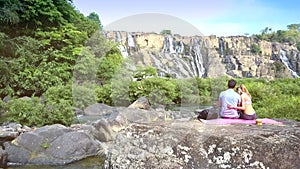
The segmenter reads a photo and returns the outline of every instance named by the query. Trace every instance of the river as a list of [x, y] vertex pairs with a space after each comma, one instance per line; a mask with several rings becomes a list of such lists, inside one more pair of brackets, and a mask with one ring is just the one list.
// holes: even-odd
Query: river
[[99, 157], [95, 156], [97, 157], [90, 157], [73, 163], [66, 165], [58, 166], [54, 166], [42, 165], [44, 166], [36, 165], [32, 165], [14, 166], [7, 166], [9, 167], [3, 169], [7, 169], [44, 169], [96, 169], [103, 168], [103, 166], [105, 158], [103, 157]]

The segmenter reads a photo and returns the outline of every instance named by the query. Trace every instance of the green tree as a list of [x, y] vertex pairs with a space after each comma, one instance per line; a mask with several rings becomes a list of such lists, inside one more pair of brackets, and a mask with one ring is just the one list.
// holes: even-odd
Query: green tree
[[2, 0], [0, 3], [0, 23], [3, 24], [15, 24], [19, 22], [20, 22], [20, 18], [18, 14], [18, 10], [19, 11], [22, 9], [21, 4], [19, 0]]
[[287, 28], [290, 30], [295, 30], [299, 32], [300, 30], [300, 24], [289, 24], [291, 25], [287, 25]]
[[291, 24], [287, 26], [288, 30], [277, 30], [277, 32], [271, 32], [272, 30], [271, 28], [267, 27], [261, 31], [261, 34], [255, 35], [258, 39], [270, 41], [275, 42], [287, 42], [291, 44], [291, 45], [295, 45], [298, 42], [300, 42], [300, 31], [299, 33], [300, 24]]
[[262, 34], [267, 34], [271, 32], [272, 30], [273, 29], [269, 27], [265, 27], [262, 31], [261, 29]]
[[100, 62], [98, 67], [97, 76], [100, 82], [103, 84], [109, 83], [110, 81], [114, 76], [116, 72], [116, 71], [121, 65], [124, 59], [119, 49], [118, 49], [116, 45], [115, 47], [111, 48], [111, 50], [107, 52], [105, 56], [100, 59]]
[[163, 30], [159, 33], [162, 35], [172, 35], [171, 30]]
[[93, 12], [89, 14], [88, 17], [88, 18], [97, 23], [100, 27], [102, 30], [103, 26], [102, 25], [98, 14], [94, 12]]
[[75, 10], [70, 0], [42, 1], [44, 0], [8, 0], [0, 2], [0, 8], [3, 15], [0, 16], [1, 27], [0, 28], [0, 61], [2, 76], [0, 79], [0, 96], [3, 97], [7, 95], [18, 96], [39, 96], [51, 86], [62, 85], [68, 83], [71, 79], [76, 61], [87, 39], [100, 29], [99, 24], [79, 13]]

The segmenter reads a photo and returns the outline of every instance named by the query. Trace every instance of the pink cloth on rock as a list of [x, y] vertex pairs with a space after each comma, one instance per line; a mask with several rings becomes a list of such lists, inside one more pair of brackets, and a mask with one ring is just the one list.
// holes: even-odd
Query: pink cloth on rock
[[[202, 122], [206, 124], [222, 125], [231, 124], [256, 124], [256, 120], [252, 120], [238, 119], [231, 119], [219, 118], [217, 119], [205, 120], [201, 119], [201, 123]], [[267, 118], [263, 118], [259, 120], [263, 121], [262, 122], [262, 124], [274, 124], [281, 125], [284, 123], [271, 119]]]

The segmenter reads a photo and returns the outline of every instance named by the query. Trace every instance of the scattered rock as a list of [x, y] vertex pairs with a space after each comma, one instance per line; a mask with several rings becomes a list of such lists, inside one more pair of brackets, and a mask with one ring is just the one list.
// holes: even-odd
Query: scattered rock
[[142, 109], [149, 110], [150, 108], [150, 104], [147, 98], [146, 97], [142, 97], [140, 98], [130, 105], [128, 108]]
[[0, 127], [0, 145], [4, 142], [13, 140], [17, 137], [22, 133], [34, 130], [30, 128], [29, 127], [20, 125], [21, 124], [13, 123], [7, 123], [1, 126]]
[[99, 116], [108, 115], [114, 112], [115, 110], [115, 108], [101, 103], [97, 103], [92, 105], [84, 109], [84, 114], [86, 115], [95, 116]]

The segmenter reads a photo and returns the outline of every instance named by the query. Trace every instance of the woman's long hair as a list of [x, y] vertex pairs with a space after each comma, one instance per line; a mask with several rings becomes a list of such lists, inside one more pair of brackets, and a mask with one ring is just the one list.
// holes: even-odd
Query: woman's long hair
[[251, 95], [247, 89], [245, 85], [241, 84], [240, 87], [242, 91], [243, 92], [247, 94], [248, 94], [248, 95], [251, 99]]

